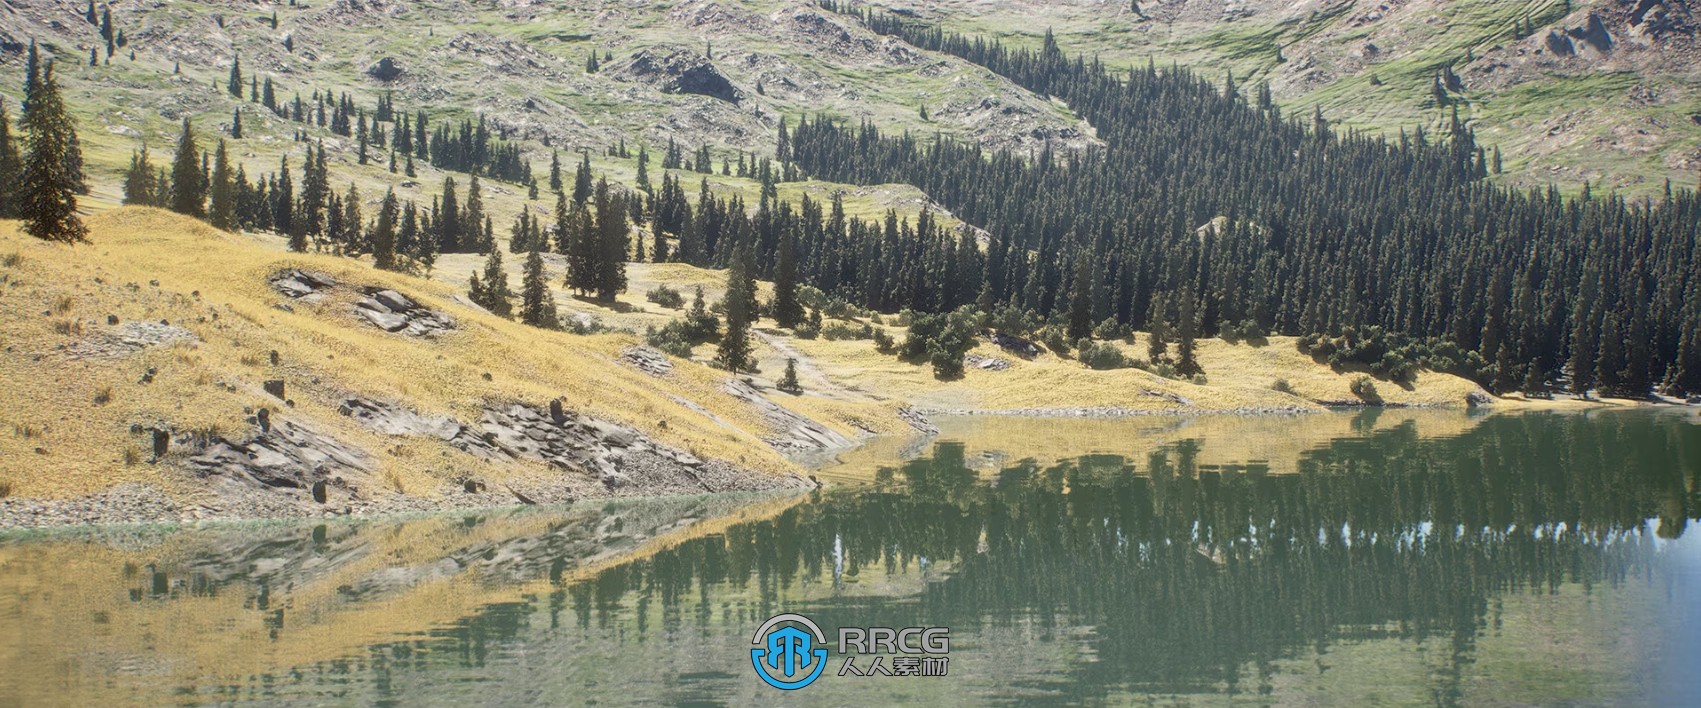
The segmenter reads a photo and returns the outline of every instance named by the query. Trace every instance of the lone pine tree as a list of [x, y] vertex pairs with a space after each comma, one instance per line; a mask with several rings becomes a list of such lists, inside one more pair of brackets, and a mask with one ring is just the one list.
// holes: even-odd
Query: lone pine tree
[[24, 219], [26, 233], [44, 240], [71, 243], [87, 240], [87, 229], [77, 215], [78, 177], [71, 172], [67, 158], [75, 143], [74, 127], [61, 99], [53, 65], [49, 62], [30, 95], [30, 107], [23, 124], [28, 136], [28, 153], [23, 162], [23, 178], [19, 190], [22, 204], [18, 214]]

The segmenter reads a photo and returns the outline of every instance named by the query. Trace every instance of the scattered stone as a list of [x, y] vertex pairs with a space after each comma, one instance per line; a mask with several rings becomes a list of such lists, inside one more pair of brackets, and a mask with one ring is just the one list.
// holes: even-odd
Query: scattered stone
[[637, 345], [625, 348], [620, 357], [620, 361], [650, 375], [657, 377], [663, 377], [669, 374], [673, 368], [673, 364], [666, 354], [649, 346]]
[[142, 384], [148, 384], [153, 382], [157, 374], [157, 368], [150, 366], [144, 373], [143, 377], [138, 382]]
[[113, 314], [109, 314], [107, 317], [107, 324], [110, 326], [115, 326], [119, 324], [119, 318]]
[[[199, 342], [200, 338], [188, 330], [173, 326], [167, 322], [153, 323], [136, 321], [119, 324], [110, 330], [99, 331], [67, 345], [65, 351], [74, 359], [93, 358], [112, 358], [126, 356], [147, 348]], [[116, 317], [109, 317], [110, 324]]]
[[1468, 408], [1474, 408], [1493, 405], [1494, 400], [1493, 396], [1479, 388], [1466, 394], [1465, 403]]
[[270, 395], [281, 400], [286, 400], [286, 385], [284, 380], [280, 379], [266, 380], [263, 384], [264, 391]]
[[989, 371], [1005, 371], [1009, 369], [1012, 363], [1008, 360], [997, 357], [987, 357], [971, 353], [965, 356], [965, 365], [971, 368]]
[[269, 361], [272, 366], [278, 366], [280, 361], [280, 355], [278, 351], [274, 349], [269, 351]]
[[269, 408], [261, 407], [256, 412], [256, 422], [262, 433], [269, 432], [271, 427]]
[[482, 482], [474, 480], [468, 480], [463, 483], [463, 488], [466, 493], [473, 494], [481, 493], [486, 491], [486, 485]]
[[311, 487], [311, 494], [314, 501], [320, 504], [325, 504], [328, 498], [327, 491], [327, 485], [324, 480], [314, 481]]
[[925, 414], [918, 410], [913, 408], [904, 407], [899, 409], [897, 413], [900, 419], [904, 421], [919, 432], [928, 435], [937, 435], [940, 431]]
[[160, 429], [154, 429], [152, 432], [152, 442], [153, 456], [155, 460], [162, 459], [168, 453], [170, 444], [170, 435], [168, 431]]
[[383, 290], [372, 294], [372, 298], [391, 310], [395, 312], [408, 312], [418, 308], [415, 303], [401, 294], [393, 290]]

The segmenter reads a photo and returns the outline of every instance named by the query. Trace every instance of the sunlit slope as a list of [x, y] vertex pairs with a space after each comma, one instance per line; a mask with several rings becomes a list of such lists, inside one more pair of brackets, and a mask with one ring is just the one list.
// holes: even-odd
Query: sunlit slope
[[[239, 439], [254, 427], [247, 419], [258, 406], [271, 407], [277, 421], [295, 420], [368, 452], [385, 477], [377, 482], [408, 493], [433, 494], [446, 478], [472, 470], [498, 481], [509, 474], [553, 474], [521, 464], [490, 466], [433, 439], [403, 438], [372, 433], [337, 411], [350, 395], [395, 402], [426, 414], [451, 415], [471, 425], [486, 403], [520, 402], [539, 406], [559, 397], [567, 408], [629, 424], [658, 439], [700, 455], [778, 474], [793, 468], [761, 440], [769, 424], [752, 406], [723, 392], [726, 373], [699, 366], [676, 366], [668, 376], [657, 378], [618, 362], [621, 351], [637, 341], [630, 335], [578, 336], [526, 327], [464, 304], [451, 287], [420, 278], [377, 271], [359, 260], [287, 253], [159, 210], [124, 208], [91, 217], [91, 244], [65, 248], [23, 236], [15, 223], [0, 224], [0, 394], [0, 474], [19, 496], [75, 496], [125, 482], [150, 482], [178, 492], [195, 483], [180, 473], [178, 451], [158, 466], [145, 461], [151, 454], [145, 428], [160, 426]], [[384, 332], [353, 314], [357, 287], [391, 287], [454, 319], [457, 328], [435, 339]], [[271, 288], [269, 277], [291, 267], [330, 274], [344, 284], [318, 305], [290, 300]], [[175, 333], [179, 340], [132, 350], [113, 341], [124, 328], [139, 321]], [[262, 391], [262, 383], [283, 379], [292, 408]], [[847, 424], [828, 420], [825, 424], [855, 434]]]

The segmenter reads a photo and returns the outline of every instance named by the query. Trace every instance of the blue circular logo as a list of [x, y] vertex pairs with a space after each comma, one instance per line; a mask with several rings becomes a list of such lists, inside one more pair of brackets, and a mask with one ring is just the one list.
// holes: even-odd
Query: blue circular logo
[[774, 616], [758, 628], [752, 639], [751, 659], [755, 672], [769, 685], [780, 690], [796, 690], [810, 685], [820, 676], [826, 663], [827, 653], [825, 636], [818, 626], [810, 619], [801, 615], [788, 613]]

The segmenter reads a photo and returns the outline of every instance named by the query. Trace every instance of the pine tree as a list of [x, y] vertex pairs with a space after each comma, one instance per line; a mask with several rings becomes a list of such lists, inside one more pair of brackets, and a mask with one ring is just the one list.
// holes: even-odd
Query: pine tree
[[605, 178], [598, 182], [594, 192], [596, 215], [595, 230], [599, 243], [592, 261], [595, 274], [595, 289], [598, 299], [604, 302], [613, 302], [616, 296], [627, 288], [626, 266], [629, 244], [629, 230], [626, 211], [619, 196], [612, 193]]
[[572, 198], [575, 203], [583, 205], [592, 196], [594, 185], [588, 152], [583, 154], [583, 159], [576, 172]]
[[792, 328], [802, 323], [806, 314], [798, 298], [798, 273], [794, 230], [789, 228], [782, 231], [778, 248], [778, 258], [774, 273], [774, 284], [775, 292], [771, 310], [773, 318], [780, 327]]
[[240, 99], [242, 95], [243, 84], [240, 59], [239, 54], [233, 58], [226, 89], [230, 95], [236, 98]]
[[1067, 333], [1068, 341], [1074, 341], [1090, 338], [1092, 331], [1092, 304], [1091, 273], [1089, 269], [1089, 259], [1083, 255], [1077, 257], [1077, 266], [1071, 295]]
[[233, 110], [232, 122], [230, 132], [230, 138], [239, 140], [243, 138], [242, 116], [240, 108]]
[[172, 169], [171, 196], [170, 207], [172, 211], [198, 218], [205, 218], [206, 185], [199, 164], [202, 158], [189, 119], [185, 116]]
[[525, 263], [522, 290], [522, 304], [521, 319], [525, 324], [546, 329], [557, 329], [559, 325], [559, 317], [554, 299], [545, 279], [543, 260], [539, 251], [533, 249], [529, 254]]
[[724, 301], [726, 329], [718, 348], [716, 363], [724, 369], [736, 373], [742, 370], [750, 370], [753, 365], [750, 332], [757, 315], [754, 252], [751, 244], [746, 241], [738, 244], [728, 273], [727, 290]]
[[[133, 152], [131, 164], [125, 175], [123, 205], [158, 206], [158, 200], [154, 179], [154, 170], [149, 157], [147, 146], [143, 144], [138, 152]], [[4, 113], [0, 113], [2, 119]]]
[[788, 358], [783, 376], [776, 386], [780, 391], [795, 394], [801, 394], [802, 390], [801, 384], [797, 375], [795, 358]]
[[0, 99], [0, 219], [14, 219], [19, 217], [22, 197], [20, 191], [23, 166], [23, 158], [11, 133], [11, 122], [3, 99]]
[[558, 150], [552, 151], [551, 164], [549, 178], [549, 187], [552, 192], [561, 193], [563, 188], [561, 166]]
[[476, 174], [471, 176], [467, 196], [462, 212], [462, 223], [467, 224], [470, 237], [465, 245], [467, 251], [475, 253], [493, 249], [493, 245], [483, 236], [486, 217], [483, 206], [482, 191], [479, 178]]
[[1176, 373], [1188, 378], [1205, 372], [1195, 358], [1194, 344], [1198, 325], [1193, 293], [1185, 293], [1182, 297], [1178, 326]]
[[398, 234], [399, 202], [392, 187], [383, 199], [378, 217], [372, 229], [371, 244], [374, 267], [385, 270], [401, 270], [401, 261], [398, 257], [398, 251], [405, 252], [404, 248], [398, 247]]
[[225, 142], [220, 139], [216, 152], [215, 162], [210, 185], [210, 196], [209, 223], [216, 228], [224, 230], [232, 230], [235, 225], [235, 196], [232, 172], [230, 166]]
[[502, 266], [502, 257], [499, 249], [490, 249], [484, 268], [482, 282], [474, 275], [475, 290], [480, 290], [481, 298], [469, 293], [473, 301], [492, 313], [505, 318], [512, 317], [512, 293], [508, 285], [507, 276]]
[[23, 126], [28, 135], [29, 152], [24, 161], [23, 178], [20, 188], [22, 203], [19, 215], [24, 219], [26, 232], [43, 240], [72, 243], [86, 240], [87, 229], [77, 216], [77, 185], [75, 177], [67, 169], [67, 154], [73, 147], [74, 131], [70, 117], [66, 114], [52, 66], [49, 62], [30, 98], [31, 104]]

